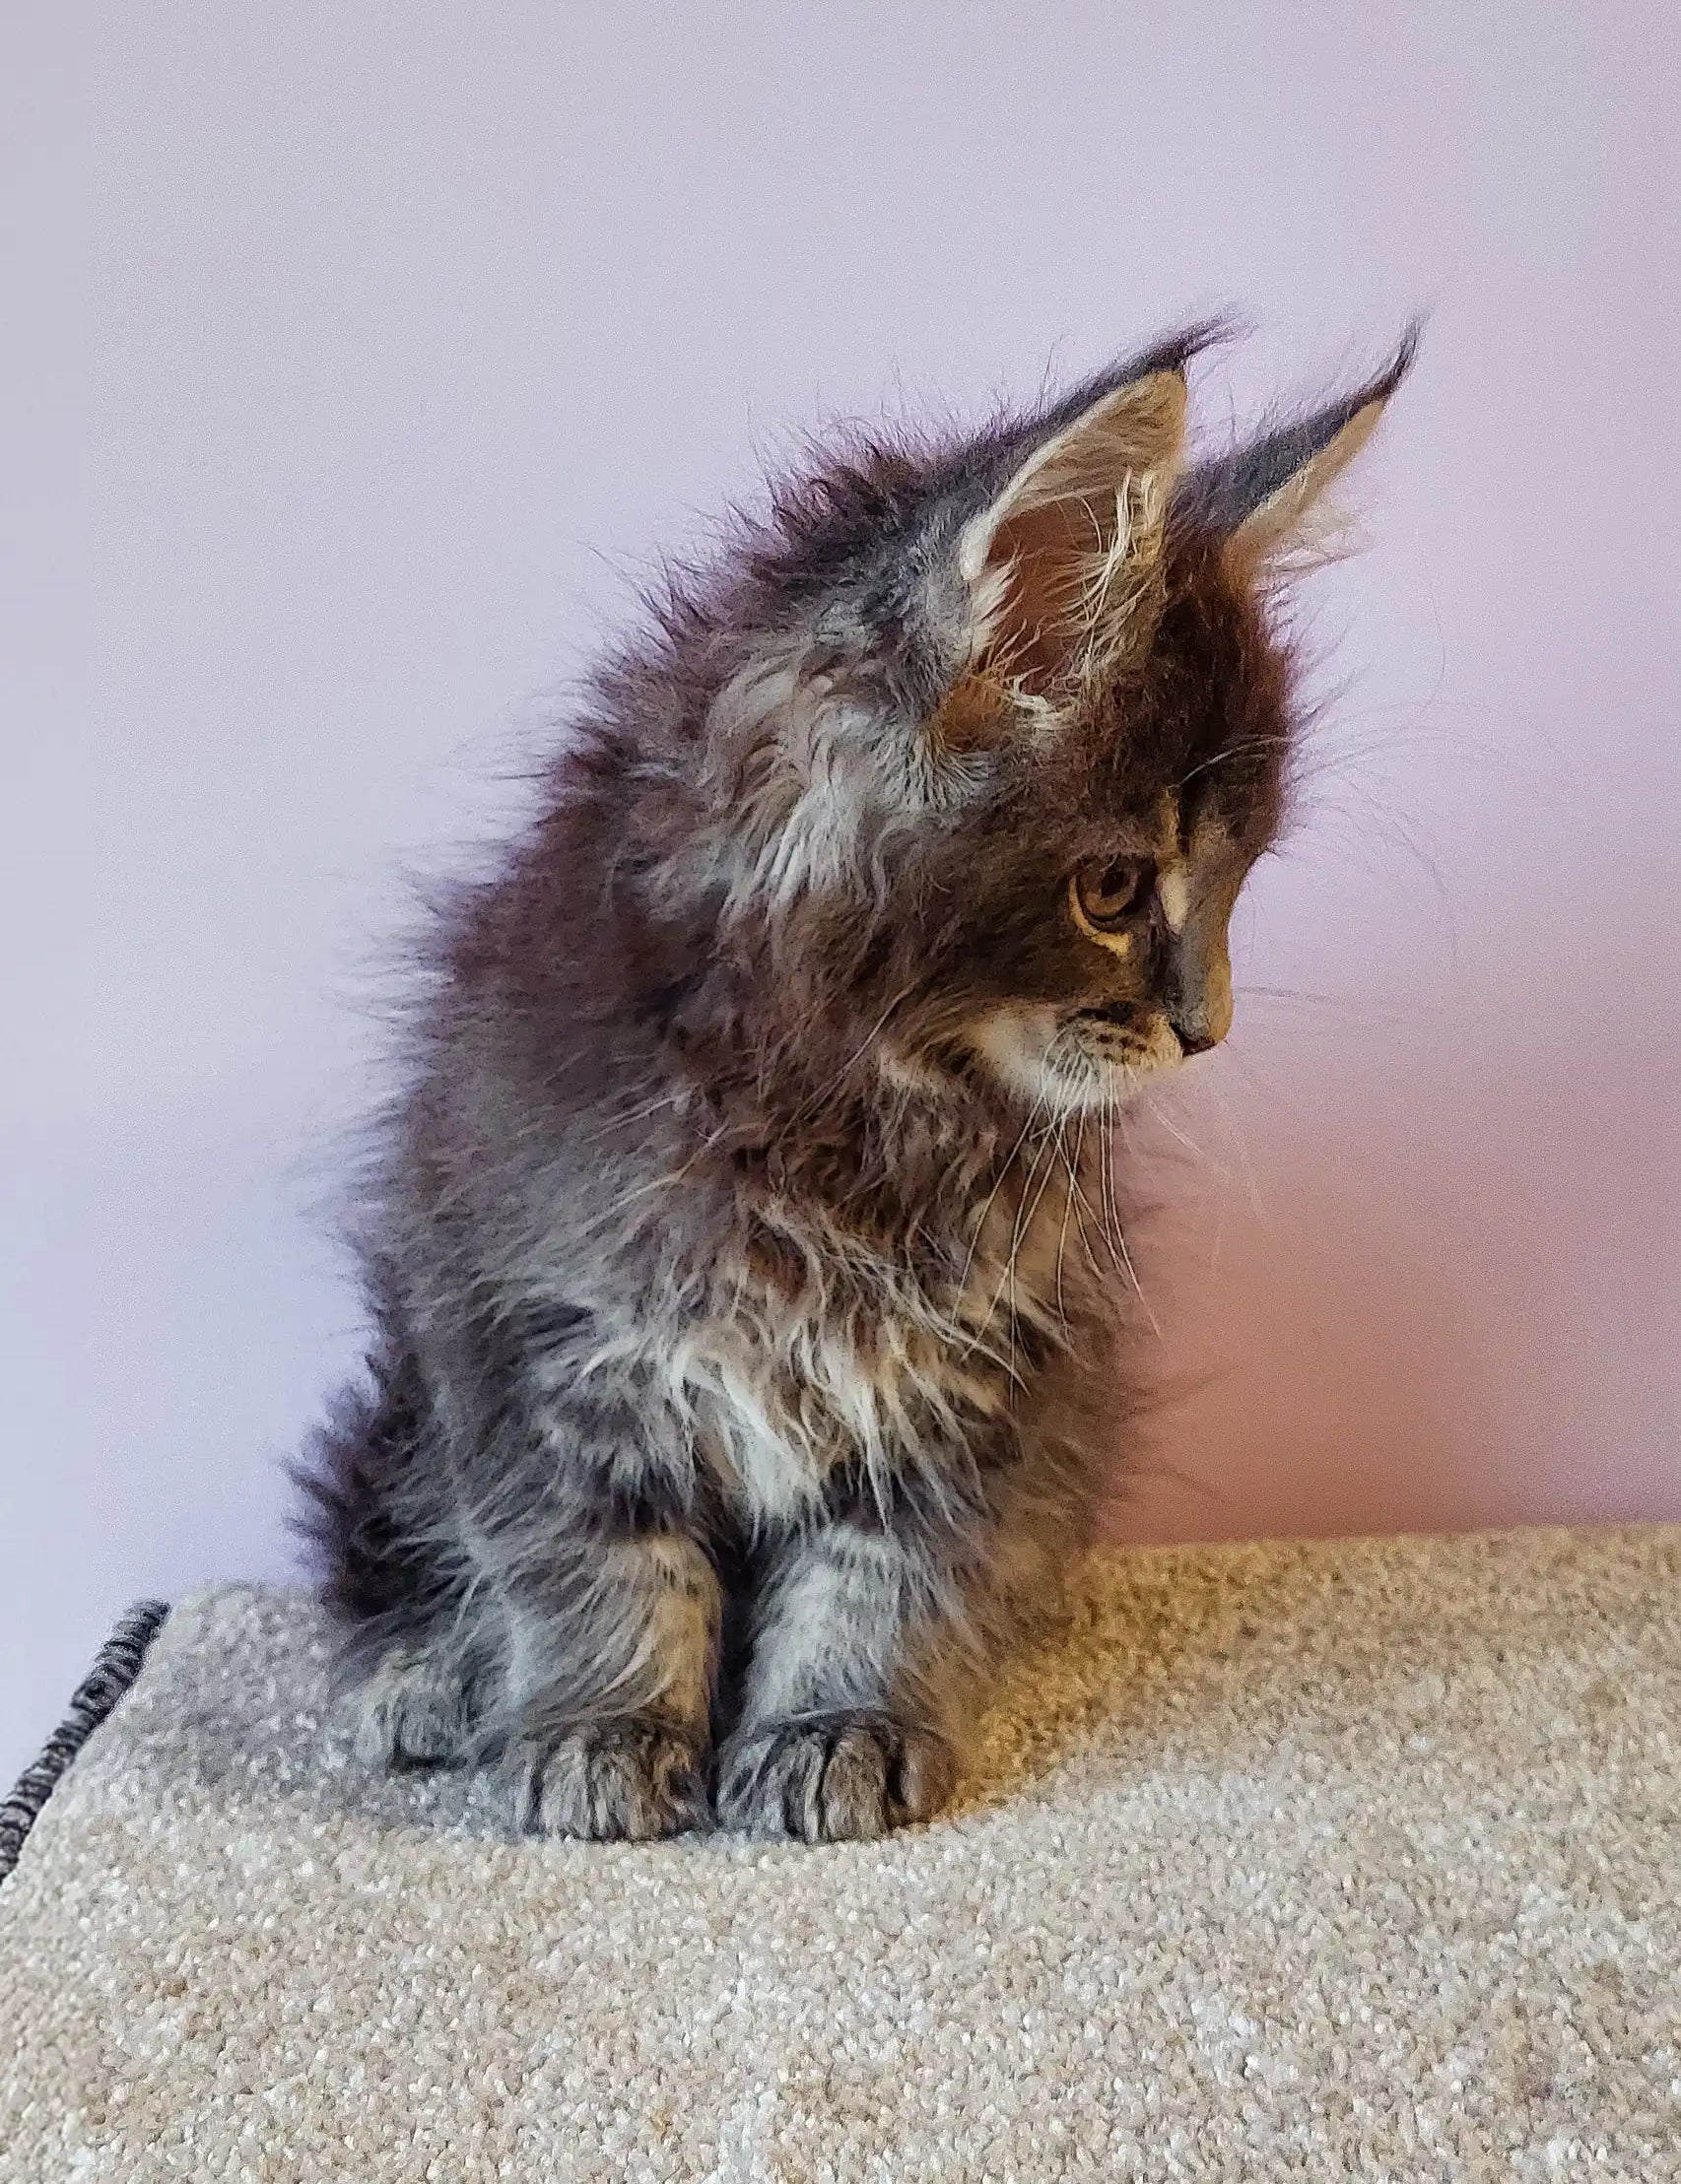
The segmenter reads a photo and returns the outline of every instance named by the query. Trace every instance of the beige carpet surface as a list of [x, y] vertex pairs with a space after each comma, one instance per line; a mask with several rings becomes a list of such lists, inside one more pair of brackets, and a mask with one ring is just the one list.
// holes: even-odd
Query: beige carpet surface
[[322, 1728], [323, 1630], [306, 1602], [244, 1588], [197, 1595], [168, 1618], [137, 1684], [51, 1797], [0, 1897], [0, 2176], [9, 2184], [186, 2177], [359, 2184], [517, 2180], [1328, 2179], [1681, 2178], [1681, 1529], [1145, 1553], [1106, 1559], [1069, 1634], [1020, 1667], [984, 1727], [979, 1776], [954, 1815], [887, 1843], [806, 1851], [719, 1837], [625, 1848], [502, 1840], [481, 1791], [457, 1777], [370, 1781]]

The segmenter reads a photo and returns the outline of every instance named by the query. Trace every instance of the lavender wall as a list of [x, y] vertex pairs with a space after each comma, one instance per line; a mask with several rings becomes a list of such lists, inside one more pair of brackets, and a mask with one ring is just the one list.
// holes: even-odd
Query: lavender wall
[[1366, 475], [1375, 550], [1313, 589], [1307, 620], [1343, 691], [1321, 739], [1325, 770], [1296, 850], [1252, 890], [1239, 1034], [1144, 1131], [1177, 1210], [1150, 1220], [1140, 1267], [1169, 1366], [1202, 1385], [1161, 1413], [1126, 1526], [1136, 1535], [1681, 1514], [1671, 1419], [1681, 1382], [1676, 1124], [1677, 503], [1674, 53], [1667, 7], [1321, 4], [580, 6], [175, 5], [15, 8], [4, 102], [7, 494], [0, 669], [7, 681], [6, 1489], [0, 1552], [0, 1766], [23, 1757], [117, 1605], [216, 1576], [288, 1569], [279, 1463], [356, 1345], [356, 1305], [309, 1216], [369, 1085], [370, 965], [404, 914], [403, 870], [508, 809], [498, 777], [656, 542], [674, 542], [813, 417], [1032, 390], [1193, 307], [1235, 299], [1262, 322], [1214, 397], [1244, 404], [1376, 353], [1421, 299], [1436, 307], [1424, 361]]

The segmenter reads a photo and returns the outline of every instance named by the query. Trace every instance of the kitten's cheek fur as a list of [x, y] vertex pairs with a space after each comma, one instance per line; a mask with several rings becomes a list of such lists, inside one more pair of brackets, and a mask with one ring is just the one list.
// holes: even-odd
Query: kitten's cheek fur
[[997, 1081], [1024, 1100], [1036, 1102], [1045, 1094], [1047, 1084], [1047, 1057], [1060, 1027], [1056, 1011], [1047, 1005], [1005, 1004], [988, 1012], [975, 1026], [973, 1039], [976, 1050]]
[[1044, 1106], [1053, 1117], [1120, 1107], [1184, 1059], [1181, 1046], [1164, 1021], [1143, 1045], [1133, 1041], [1124, 1055], [1115, 1048], [1080, 1043], [1055, 1008], [1042, 1004], [1006, 1004], [990, 1012], [975, 1029], [974, 1045], [998, 1082], [1025, 1103]]

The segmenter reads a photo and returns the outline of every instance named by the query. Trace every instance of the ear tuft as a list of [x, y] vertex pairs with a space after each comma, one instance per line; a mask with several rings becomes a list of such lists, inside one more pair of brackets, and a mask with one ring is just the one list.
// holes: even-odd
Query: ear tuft
[[1423, 327], [1416, 319], [1407, 329], [1389, 364], [1360, 388], [1297, 422], [1272, 430], [1226, 455], [1200, 465], [1184, 480], [1178, 498], [1201, 521], [1225, 537], [1227, 558], [1245, 574], [1295, 567], [1332, 557], [1339, 524], [1327, 494], [1371, 439], [1389, 400], [1412, 366]]

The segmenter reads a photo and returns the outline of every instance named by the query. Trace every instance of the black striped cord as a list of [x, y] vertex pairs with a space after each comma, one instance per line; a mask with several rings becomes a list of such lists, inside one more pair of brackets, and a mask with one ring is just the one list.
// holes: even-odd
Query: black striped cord
[[48, 1740], [39, 1757], [25, 1771], [10, 1796], [0, 1803], [0, 1884], [15, 1868], [27, 1834], [79, 1751], [135, 1681], [150, 1646], [168, 1612], [168, 1603], [149, 1599], [136, 1604], [121, 1617], [71, 1700], [65, 1719]]

